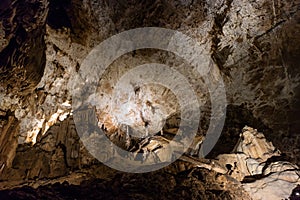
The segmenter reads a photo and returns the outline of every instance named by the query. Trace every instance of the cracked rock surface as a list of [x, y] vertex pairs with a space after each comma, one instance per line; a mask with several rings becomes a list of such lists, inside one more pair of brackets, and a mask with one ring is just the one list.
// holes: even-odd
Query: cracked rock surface
[[[296, 193], [299, 182], [300, 147], [300, 70], [299, 66], [300, 50], [300, 0], [294, 0], [211, 0], [175, 1], [155, 0], [143, 1], [45, 0], [1, 0], [0, 5], [0, 182], [3, 198], [37, 199], [52, 195], [57, 199], [89, 198], [83, 194], [108, 197], [115, 193], [120, 198], [148, 198], [153, 193], [167, 197], [203, 199], [261, 199], [298, 198]], [[74, 78], [80, 71], [82, 62], [94, 47], [109, 37], [126, 30], [143, 27], [159, 27], [177, 30], [195, 39], [212, 60], [213, 65], [218, 67], [225, 85], [227, 102], [226, 120], [220, 139], [204, 161], [199, 158], [199, 150], [208, 130], [211, 114], [211, 104], [209, 90], [201, 76], [182, 58], [169, 52], [153, 49], [144, 49], [125, 54], [114, 61], [104, 74], [92, 99], [98, 101], [94, 113], [98, 118], [91, 118], [85, 112], [82, 116], [86, 123], [80, 127], [75, 126], [72, 107], [72, 89]], [[119, 92], [115, 99], [114, 87], [125, 73], [139, 65], [153, 62], [167, 65], [177, 70], [186, 78], [200, 103], [201, 117], [198, 132], [186, 154], [178, 161], [165, 169], [145, 175], [121, 174], [103, 166], [85, 149], [80, 138], [89, 124], [104, 130], [108, 138], [121, 148], [135, 152], [161, 151], [176, 134], [180, 121], [180, 107], [174, 93], [161, 85], [140, 86], [135, 84]], [[149, 179], [150, 193], [139, 187], [145, 179]], [[99, 193], [90, 194], [92, 184]], [[136, 139], [141, 133], [149, 138]], [[127, 130], [135, 133], [133, 137], [127, 135]], [[168, 159], [162, 153], [159, 160]], [[69, 189], [77, 192], [73, 194], [66, 193]], [[211, 81], [218, 74], [211, 73]], [[18, 186], [22, 188], [9, 190]]]
[[300, 181], [300, 171], [298, 166], [286, 161], [279, 151], [271, 143], [267, 142], [263, 134], [254, 129], [249, 127], [244, 127], [240, 140], [232, 154], [223, 154], [218, 156], [218, 160], [222, 166], [228, 168], [229, 174], [237, 180], [239, 180], [243, 183], [243, 187], [247, 191], [253, 199], [283, 199], [287, 197], [292, 193], [292, 189], [296, 188]]

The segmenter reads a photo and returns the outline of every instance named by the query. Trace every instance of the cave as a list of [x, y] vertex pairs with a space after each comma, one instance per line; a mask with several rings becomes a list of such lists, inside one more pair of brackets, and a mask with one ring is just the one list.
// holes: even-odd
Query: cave
[[177, 0], [83, 0], [0, 0], [0, 199], [159, 199], [269, 200], [273, 199], [300, 200], [300, 192], [300, 0]]

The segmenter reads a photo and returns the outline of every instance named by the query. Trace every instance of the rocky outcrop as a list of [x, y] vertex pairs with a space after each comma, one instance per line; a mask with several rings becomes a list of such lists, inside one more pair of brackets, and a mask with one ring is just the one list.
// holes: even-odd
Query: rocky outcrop
[[[3, 155], [7, 155], [7, 162], [2, 165], [0, 177], [1, 181], [16, 181], [22, 182], [28, 180], [49, 178], [49, 179], [66, 176], [69, 172], [91, 163], [86, 163], [86, 160], [90, 157], [87, 153], [85, 154], [79, 149], [81, 148], [76, 130], [72, 118], [69, 118], [60, 123], [53, 125], [43, 137], [37, 139], [37, 144], [32, 147], [28, 144], [20, 145], [16, 148], [16, 151], [9, 152], [5, 152], [6, 149], [11, 149], [13, 148], [8, 148], [4, 145], [1, 145]], [[15, 135], [14, 142], [11, 138], [9, 145], [17, 145], [17, 139]], [[9, 155], [14, 153], [16, 155]], [[15, 126], [10, 126], [11, 128]]]
[[219, 155], [218, 160], [222, 166], [228, 168], [228, 174], [243, 183], [243, 187], [253, 199], [261, 200], [274, 199], [283, 199], [288, 198], [292, 191], [300, 182], [300, 171], [299, 167], [287, 161], [285, 161], [280, 152], [273, 146], [271, 142], [267, 142], [263, 134], [254, 129], [249, 127], [245, 127], [241, 136], [241, 138], [232, 154]]
[[[143, 174], [136, 174], [124, 173], [113, 170], [96, 161], [84, 148], [77, 135], [72, 116], [56, 124], [51, 127], [44, 136], [37, 138], [37, 143], [31, 147], [29, 144], [22, 144], [18, 146], [11, 168], [4, 168], [0, 175], [1, 179], [0, 186], [1, 190], [0, 195], [1, 198], [14, 198], [19, 199], [23, 198], [32, 199], [48, 198], [59, 199], [78, 198], [83, 199], [94, 198], [105, 199], [115, 197], [125, 198], [160, 199], [178, 198], [225, 199], [251, 199], [244, 190], [239, 182], [226, 175], [226, 169], [213, 161], [205, 160], [201, 160], [187, 156], [183, 156], [180, 160], [161, 170]], [[161, 144], [160, 140], [161, 136], [153, 136], [140, 148], [149, 149], [145, 152], [152, 151], [154, 146]], [[164, 149], [158, 148], [158, 155]], [[23, 186], [17, 190], [12, 188]], [[164, 138], [166, 143], [170, 142]], [[146, 188], [148, 192], [144, 192]], [[74, 192], [66, 192], [70, 190]]]
[[[116, 33], [134, 28], [150, 26], [174, 29], [186, 34], [205, 46], [206, 51], [220, 70], [225, 84], [228, 105], [225, 125], [220, 140], [208, 158], [214, 159], [218, 156], [219, 161], [198, 158], [199, 149], [205, 137], [211, 117], [211, 109], [209, 91], [202, 78], [181, 58], [171, 53], [153, 49], [139, 50], [121, 56], [108, 68], [99, 84], [96, 99], [99, 105], [96, 109], [97, 121], [91, 122], [107, 131], [107, 136], [118, 145], [136, 152], [161, 151], [176, 133], [180, 119], [179, 105], [173, 93], [159, 86], [141, 87], [133, 86], [134, 92], [140, 92], [136, 102], [144, 112], [133, 121], [120, 113], [120, 105], [114, 104], [113, 87], [126, 72], [138, 65], [155, 62], [171, 66], [185, 76], [196, 93], [198, 101], [202, 103], [200, 125], [197, 135], [183, 160], [195, 165], [188, 170], [179, 170], [183, 178], [172, 182], [178, 175], [170, 176], [164, 172], [153, 176], [160, 180], [166, 175], [175, 197], [216, 198], [232, 198], [231, 194], [243, 188], [233, 178], [243, 182], [243, 186], [253, 198], [263, 198], [263, 193], [286, 199], [290, 194], [297, 199], [295, 192], [290, 191], [296, 186], [299, 161], [300, 124], [299, 117], [300, 106], [299, 61], [299, 38], [300, 1], [261, 0], [253, 1], [243, 0], [171, 1], [159, 0], [137, 1], [51, 0], [26, 0], [22, 1], [8, 0], [1, 0], [0, 5], [0, 174], [2, 189], [22, 184], [30, 184], [38, 190], [22, 188], [16, 192], [21, 195], [27, 192], [34, 198], [41, 198], [50, 187], [58, 189], [62, 187], [71, 188], [80, 191], [90, 191], [87, 187], [92, 181], [80, 184], [85, 179], [102, 178], [89, 171], [86, 177], [81, 174], [98, 163], [82, 145], [76, 132], [72, 117], [72, 93], [73, 77], [77, 75], [86, 56], [98, 44]], [[96, 181], [96, 189], [107, 191], [106, 196], [115, 193], [115, 188], [123, 184], [129, 179], [134, 179], [133, 175], [123, 175], [104, 181], [105, 188], [101, 179]], [[143, 132], [147, 125], [153, 137], [139, 140], [128, 138], [122, 124], [116, 118]], [[199, 179], [210, 177], [209, 173], [218, 173], [220, 186], [216, 187], [212, 186], [213, 178], [208, 181], [199, 183]], [[221, 180], [237, 183], [238, 187], [227, 192]], [[247, 127], [239, 138], [240, 130], [246, 125], [258, 128], [264, 135]], [[191, 175], [192, 171], [200, 172], [203, 168], [208, 169], [195, 179]], [[50, 179], [61, 182], [56, 186], [47, 185]], [[159, 117], [150, 112], [155, 107], [159, 108]], [[120, 98], [119, 104], [127, 108], [126, 100]], [[169, 160], [165, 155], [158, 153], [160, 160]], [[71, 186], [62, 184], [69, 176]], [[135, 190], [137, 186], [128, 185], [129, 189]], [[242, 192], [236, 199], [240, 199], [246, 194]], [[158, 95], [161, 91], [167, 91], [162, 95]], [[56, 195], [68, 195], [62, 192]], [[191, 181], [197, 182], [196, 187]], [[124, 180], [118, 180], [124, 176]]]
[[21, 2], [12, 0], [6, 0], [1, 2], [0, 11], [0, 71], [1, 80], [0, 85], [6, 92], [21, 96], [26, 96], [32, 92], [42, 77], [45, 65], [45, 53], [46, 47], [44, 39], [46, 19], [48, 11], [47, 5], [48, 1], [44, 0], [24, 1]]
[[[46, 61], [44, 76], [37, 86], [28, 83], [28, 88], [36, 89], [29, 96], [15, 95], [20, 92], [9, 92], [5, 86], [8, 82], [3, 79], [1, 109], [5, 112], [10, 109], [20, 121], [19, 143], [27, 142], [34, 142], [41, 129], [43, 135], [47, 130], [58, 118], [70, 113], [71, 94], [68, 86], [71, 82], [70, 78], [76, 74], [83, 59], [94, 46], [110, 36], [122, 30], [144, 26], [156, 26], [175, 29], [187, 34], [202, 43], [209, 44], [207, 50], [211, 52], [211, 56], [222, 72], [226, 87], [230, 107], [234, 113], [241, 112], [249, 112], [244, 116], [254, 118], [252, 126], [260, 128], [270, 140], [296, 162], [299, 154], [296, 147], [299, 141], [297, 127], [298, 100], [297, 51], [299, 38], [292, 32], [297, 32], [297, 25], [299, 1], [289, 2], [261, 1], [257, 2], [239, 1], [177, 2], [153, 1], [149, 4], [143, 1], [126, 4], [119, 2], [99, 2], [89, 1], [84, 4], [78, 1], [52, 1], [47, 8], [47, 2], [34, 2], [14, 3], [6, 1], [10, 8], [4, 12], [2, 25], [12, 17], [15, 9], [20, 9], [27, 5], [34, 10], [27, 13], [31, 16], [23, 17], [24, 12], [19, 12], [13, 20], [17, 20], [15, 29], [11, 28], [9, 33], [1, 36], [4, 45], [2, 50], [3, 56], [8, 48], [6, 55], [17, 55], [0, 57], [3, 64], [2, 69], [6, 69], [9, 63], [7, 59], [25, 55], [35, 57], [28, 64], [18, 61], [19, 66], [32, 67], [32, 70], [26, 68], [26, 73], [36, 78], [31, 78], [26, 75], [10, 81], [16, 83], [22, 80], [38, 82], [43, 73], [44, 67], [42, 62]], [[106, 98], [111, 93], [107, 88], [111, 87], [128, 68], [146, 62], [160, 62], [168, 65], [181, 66], [182, 60], [173, 55], [158, 51], [148, 50], [135, 52], [124, 56], [116, 61], [107, 72], [108, 79], [103, 79], [103, 85], [98, 89], [103, 91], [103, 108], [99, 109], [99, 120], [107, 126], [111, 125], [111, 114], [105, 107], [112, 102]], [[197, 92], [200, 101], [204, 103], [201, 127], [199, 136], [204, 135], [209, 121], [210, 111], [208, 93], [200, 77], [186, 67], [178, 67], [179, 71], [188, 78]], [[227, 124], [236, 121], [240, 121], [239, 127], [224, 129], [225, 138], [233, 137], [238, 140], [239, 129], [243, 127], [248, 121], [240, 119], [236, 113]], [[13, 47], [20, 51], [24, 48], [19, 46], [35, 46], [29, 52], [12, 54], [13, 50], [9, 46], [17, 36], [26, 38], [18, 41], [21, 45]], [[28, 23], [23, 21], [34, 15], [34, 21]], [[226, 146], [228, 152], [232, 150], [233, 144]], [[49, 26], [45, 26], [45, 19], [49, 7], [47, 22]], [[25, 29], [26, 34], [22, 35], [17, 30]], [[43, 38], [44, 34], [47, 48], [46, 52]], [[55, 15], [60, 15], [60, 20], [55, 20]], [[171, 101], [161, 101], [162, 106]], [[12, 78], [15, 71], [8, 72]], [[46, 57], [42, 58], [45, 51]], [[146, 12], [140, 13], [140, 9]], [[6, 30], [4, 26], [2, 33]]]
[[18, 121], [14, 116], [8, 115], [6, 120], [4, 124], [1, 124], [2, 128], [2, 132], [0, 136], [0, 172], [1, 174], [5, 167], [6, 168], [10, 168], [12, 167], [12, 163], [15, 156], [15, 150], [18, 144], [18, 141], [17, 136], [18, 138], [19, 125]]
[[[132, 198], [138, 195], [146, 199], [151, 198], [140, 187], [144, 178], [148, 175], [147, 182], [151, 192], [154, 186], [168, 193], [156, 198], [182, 197], [208, 199], [270, 199], [281, 199], [298, 196], [295, 189], [300, 182], [300, 170], [296, 165], [284, 160], [279, 151], [275, 149], [273, 145], [265, 139], [264, 135], [249, 127], [244, 128], [234, 153], [219, 155], [217, 160], [201, 159], [185, 155], [180, 157], [178, 161], [156, 172], [147, 173], [143, 175], [123, 173], [113, 170], [96, 161], [83, 147], [75, 131], [72, 118], [68, 118], [62, 122], [52, 126], [44, 137], [38, 138], [38, 142], [32, 147], [25, 144], [19, 146], [12, 164], [12, 168], [4, 168], [1, 174], [0, 188], [8, 190], [0, 192], [0, 196], [7, 197], [21, 198], [25, 195], [30, 195], [32, 199], [43, 198], [50, 193], [45, 193], [46, 189], [56, 198], [62, 198], [81, 197], [82, 193], [90, 190], [89, 184], [93, 184], [97, 190], [96, 194], [91, 192], [91, 198], [97, 195], [108, 197], [118, 190], [117, 194], [122, 196], [127, 195]], [[169, 141], [161, 136], [153, 136], [140, 143], [140, 148], [131, 150], [139, 153], [142, 149], [145, 153], [154, 152], [163, 161], [164, 146], [160, 146], [162, 138], [167, 145]], [[28, 185], [34, 188], [24, 187], [17, 189], [11, 189], [17, 186]], [[63, 192], [70, 189], [75, 190], [74, 194]], [[165, 181], [159, 181], [162, 177], [166, 178], [166, 173], [168, 177]], [[117, 189], [120, 185], [124, 185], [122, 189]], [[135, 180], [132, 184], [129, 180]], [[84, 195], [83, 199], [88, 198]]]
[[144, 174], [132, 174], [116, 173], [106, 174], [108, 168], [95, 168], [92, 170], [97, 171], [101, 170], [99, 178], [89, 179], [78, 184], [74, 185], [62, 180], [62, 183], [50, 183], [34, 188], [26, 186], [26, 187], [0, 191], [0, 199], [20, 199], [25, 198], [30, 200], [47, 198], [48, 199], [182, 199], [212, 199], [221, 200], [226, 199], [230, 200], [233, 199], [250, 200], [249, 196], [243, 190], [239, 184], [223, 175], [216, 174], [207, 170], [192, 167], [185, 163], [177, 162], [163, 170]]

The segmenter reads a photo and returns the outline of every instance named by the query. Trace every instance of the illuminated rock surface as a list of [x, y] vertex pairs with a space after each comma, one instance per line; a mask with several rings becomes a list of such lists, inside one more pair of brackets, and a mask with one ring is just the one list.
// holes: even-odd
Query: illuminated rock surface
[[[153, 192], [166, 198], [249, 199], [248, 195], [255, 199], [265, 198], [274, 199], [271, 195], [287, 198], [298, 180], [296, 176], [300, 160], [300, 102], [299, 72], [300, 42], [299, 12], [300, 1], [237, 0], [177, 1], [126, 1], [32, 0], [17, 1], [13, 0], [2, 0], [0, 4], [0, 178], [1, 189], [11, 189], [18, 186], [32, 185], [35, 189], [22, 187], [12, 194], [19, 198], [34, 199], [52, 195], [57, 199], [66, 197], [71, 198], [92, 198], [90, 185], [95, 184], [98, 192], [94, 195], [110, 198], [113, 194], [121, 198], [148, 198]], [[177, 133], [180, 120], [180, 111], [177, 99], [171, 91], [160, 85], [141, 86], [132, 84], [132, 88], [124, 88], [114, 97], [114, 86], [127, 71], [138, 65], [154, 62], [171, 66], [185, 76], [194, 91], [201, 106], [201, 122], [199, 130], [185, 157], [163, 170], [142, 175], [120, 173], [103, 166], [91, 156], [83, 146], [76, 129], [85, 127], [75, 127], [72, 111], [72, 78], [77, 74], [84, 59], [95, 46], [109, 37], [126, 30], [148, 26], [161, 27], [181, 31], [205, 46], [204, 50], [208, 52], [214, 63], [220, 70], [225, 86], [228, 103], [225, 124], [222, 134], [215, 147], [205, 160], [198, 159], [199, 149], [203, 141], [210, 122], [211, 106], [209, 91], [202, 77], [198, 74], [181, 58], [172, 53], [154, 49], [138, 50], [121, 56], [107, 69], [97, 88], [97, 95], [93, 97], [97, 102], [96, 110], [97, 120], [88, 119], [92, 124], [106, 131], [106, 135], [121, 148], [133, 151], [159, 151]], [[152, 137], [140, 139], [127, 136], [127, 128], [137, 136]], [[152, 192], [144, 191], [149, 187], [142, 186], [147, 179]], [[242, 130], [246, 125], [256, 128], [258, 132], [252, 129]], [[6, 191], [1, 193], [4, 200], [10, 193]], [[165, 154], [160, 154], [160, 160], [169, 159]], [[131, 96], [129, 101], [125, 96], [129, 92]], [[215, 160], [213, 165], [210, 159], [218, 159], [220, 163]], [[69, 194], [68, 189], [76, 192]], [[245, 135], [240, 139], [240, 132]], [[52, 186], [56, 181], [61, 183]], [[193, 50], [187, 49], [187, 53]]]
[[227, 167], [231, 176], [243, 183], [243, 187], [250, 195], [254, 199], [283, 199], [289, 196], [294, 188], [300, 183], [300, 171], [299, 167], [289, 162], [284, 160], [284, 158], [276, 148], [271, 143], [267, 142], [263, 134], [249, 127], [245, 127], [241, 136], [241, 138], [233, 154], [224, 154], [217, 157], [222, 167]]

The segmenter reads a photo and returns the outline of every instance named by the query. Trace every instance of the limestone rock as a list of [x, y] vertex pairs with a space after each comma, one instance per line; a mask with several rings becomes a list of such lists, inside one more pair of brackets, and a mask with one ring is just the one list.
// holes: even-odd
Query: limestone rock
[[300, 182], [300, 170], [298, 166], [286, 161], [271, 161], [275, 158], [280, 158], [280, 152], [274, 147], [272, 143], [267, 141], [262, 133], [257, 132], [257, 130], [246, 126], [243, 130], [240, 141], [238, 143], [235, 150], [232, 154], [226, 154], [218, 156], [218, 160], [222, 165], [228, 169], [228, 174], [240, 181], [243, 181], [243, 186], [253, 199], [257, 200], [278, 199], [286, 199], [291, 193], [293, 188], [297, 186]]
[[236, 148], [234, 151], [238, 153], [242, 152], [248, 156], [248, 157], [256, 160], [259, 162], [264, 162], [269, 158], [273, 156], [279, 156], [280, 152], [275, 148], [271, 142], [268, 142], [263, 134], [258, 132], [254, 129], [253, 128], [245, 127], [243, 130], [243, 132], [240, 137], [241, 137], [241, 141], [238, 143]]
[[[88, 153], [81, 153], [79, 138], [76, 132], [72, 118], [69, 118], [64, 121], [51, 127], [45, 135], [39, 137], [36, 144], [32, 146], [27, 144], [19, 145], [14, 151], [5, 153], [8, 157], [6, 163], [4, 163], [5, 169], [2, 164], [2, 172], [0, 175], [0, 179], [3, 181], [11, 180], [20, 181], [35, 179], [51, 178], [63, 176], [67, 175], [70, 170], [81, 168], [81, 160], [84, 156], [86, 160], [90, 157]], [[17, 141], [13, 142], [9, 143], [17, 146]], [[1, 146], [5, 149], [5, 144]], [[5, 161], [5, 158], [0, 160]]]
[[33, 91], [43, 75], [45, 64], [45, 53], [46, 45], [43, 37], [45, 33], [46, 15], [47, 17], [48, 10], [47, 6], [48, 2], [47, 0], [26, 0], [21, 2], [13, 1], [6, 1], [1, 5], [0, 14], [0, 58], [0, 72], [1, 78], [0, 85], [7, 89], [7, 92], [13, 92], [13, 93], [26, 96]]
[[295, 168], [291, 170], [293, 171], [281, 171], [270, 174], [263, 178], [251, 183], [247, 183], [243, 184], [243, 187], [249, 194], [254, 200], [258, 200], [279, 199], [284, 199], [288, 198], [294, 188], [300, 183], [299, 172], [299, 168]]
[[[300, 123], [299, 119], [300, 105], [299, 35], [300, 1], [260, 0], [191, 0], [172, 1], [160, 0], [139, 1], [107, 0], [100, 1], [90, 0], [0, 0], [0, 170], [1, 188], [19, 186], [24, 183], [39, 186], [51, 179], [62, 183], [54, 188], [64, 187], [91, 193], [87, 186], [95, 184], [97, 189], [103, 189], [107, 195], [116, 194], [120, 197], [141, 198], [146, 194], [131, 194], [127, 196], [127, 190], [117, 191], [120, 186], [133, 191], [138, 187], [131, 183], [135, 180], [133, 175], [116, 176], [112, 181], [108, 176], [97, 176], [102, 173], [111, 175], [112, 171], [102, 167], [92, 172], [97, 162], [79, 141], [72, 118], [72, 94], [75, 76], [80, 72], [82, 61], [94, 47], [108, 38], [125, 30], [144, 27], [161, 27], [177, 30], [191, 37], [201, 44], [212, 60], [210, 64], [217, 65], [221, 73], [218, 77], [212, 71], [209, 81], [213, 82], [217, 77], [224, 80], [228, 104], [227, 119], [218, 151], [212, 151], [213, 159], [217, 154], [221, 166], [217, 165], [218, 161], [203, 163], [194, 158], [184, 162], [194, 163], [193, 167], [181, 171], [173, 177], [168, 174], [154, 175], [155, 180], [150, 178], [154, 188], [150, 191], [159, 194], [160, 190], [156, 186], [164, 181], [164, 175], [168, 178], [169, 189], [165, 186], [160, 186], [166, 191], [175, 191], [174, 198], [202, 198], [215, 199], [248, 198], [241, 186], [232, 177], [243, 182], [250, 194], [256, 198], [268, 198], [267, 194], [286, 198], [297, 183], [298, 166], [280, 159], [280, 152], [285, 153], [292, 162], [300, 164], [299, 143]], [[119, 104], [112, 105], [116, 99], [112, 94], [115, 85], [124, 74], [138, 65], [149, 63], [161, 63], [172, 67], [184, 76], [195, 92], [201, 112], [200, 126], [196, 137], [187, 153], [198, 157], [199, 149], [213, 116], [211, 116], [210, 91], [204, 79], [183, 59], [169, 52], [153, 49], [145, 49], [128, 53], [115, 60], [103, 76], [94, 96], [90, 98], [99, 104], [93, 111], [97, 118], [90, 118], [90, 113], [82, 117], [91, 123], [76, 127], [81, 138], [90, 139], [87, 130], [90, 126], [107, 129], [107, 136], [124, 150], [142, 141], [129, 138], [121, 127], [130, 125], [144, 134], [146, 125], [153, 136], [134, 151], [156, 151], [162, 161], [171, 159], [160, 152], [175, 135], [180, 120], [178, 103], [172, 92], [155, 85], [148, 86], [134, 85], [120, 92]], [[51, 186], [37, 190], [25, 188], [16, 191], [20, 198], [24, 193], [23, 189], [37, 198], [41, 198], [40, 194], [45, 194]], [[263, 131], [264, 136], [253, 129], [246, 127], [237, 146], [233, 149], [241, 129], [246, 123]], [[137, 94], [140, 89], [140, 95], [131, 95], [130, 98], [137, 97], [138, 101], [127, 101], [126, 90]], [[63, 180], [68, 178], [80, 186], [75, 187], [62, 184]], [[132, 108], [133, 114], [124, 111], [128, 106]], [[192, 53], [194, 49], [185, 49], [184, 54]], [[86, 168], [90, 169], [88, 177], [84, 177]], [[96, 176], [102, 179], [94, 182], [90, 180]], [[84, 184], [79, 183], [86, 178], [91, 179]], [[105, 144], [100, 143], [98, 148], [107, 148]], [[185, 164], [173, 168], [185, 169]], [[235, 188], [233, 193], [228, 192], [230, 187]], [[255, 187], [263, 186], [255, 193]], [[139, 180], [137, 185], [142, 185], [143, 181]], [[157, 108], [157, 113], [153, 113], [153, 108]], [[162, 129], [163, 134], [157, 133]], [[277, 190], [271, 194], [272, 189]]]
[[19, 124], [17, 119], [13, 116], [8, 116], [8, 119], [3, 127], [0, 127], [0, 176], [5, 168], [9, 168], [12, 167], [12, 163], [15, 156], [15, 152], [18, 144], [17, 137], [17, 136], [19, 129]]
[[[237, 106], [241, 105], [263, 124], [275, 131], [274, 136], [265, 131], [267, 139], [272, 139], [274, 144], [282, 151], [297, 161], [299, 153], [297, 148], [290, 144], [299, 142], [297, 135], [299, 131], [297, 114], [299, 110], [298, 92], [299, 86], [297, 61], [299, 36], [293, 33], [298, 31], [297, 21], [299, 17], [299, 2], [277, 2], [263, 0], [256, 2], [228, 0], [212, 1], [163, 2], [159, 1], [152, 1], [148, 3], [135, 1], [128, 4], [116, 1], [108, 3], [104, 1], [97, 2], [89, 0], [83, 2], [76, 0], [59, 2], [53, 1], [30, 1], [21, 2], [8, 1], [2, 4], [9, 8], [1, 10], [0, 40], [3, 45], [2, 54], [3, 69], [13, 63], [15, 69], [23, 63], [25, 68], [18, 72], [18, 78], [7, 74], [14, 74], [16, 70], [5, 73], [5, 77], [11, 78], [11, 84], [3, 83], [3, 89], [0, 95], [1, 99], [1, 110], [13, 110], [20, 123], [19, 143], [33, 142], [41, 129], [43, 133], [58, 120], [63, 118], [71, 112], [71, 100], [70, 87], [72, 83], [72, 77], [78, 72], [81, 63], [91, 49], [110, 36], [123, 30], [146, 26], [156, 26], [174, 29], [187, 34], [206, 46], [206, 51], [210, 52], [214, 62], [220, 68], [225, 84], [230, 105]], [[117, 124], [114, 120], [114, 114], [108, 110], [112, 101], [111, 94], [113, 86], [124, 73], [135, 66], [149, 62], [159, 62], [172, 66], [186, 77], [197, 94], [199, 101], [209, 110], [209, 93], [202, 78], [181, 59], [176, 56], [160, 51], [147, 50], [134, 52], [117, 59], [107, 71], [99, 87], [99, 98], [102, 102], [97, 111], [100, 123], [104, 124], [109, 130], [113, 130]], [[162, 111], [164, 117], [155, 117], [146, 109], [145, 116], [155, 118], [152, 128], [154, 132], [161, 128], [167, 115], [177, 110], [176, 100], [170, 93], [165, 95], [171, 99], [159, 99], [159, 107], [168, 107], [167, 111]], [[30, 88], [30, 94], [26, 95], [19, 94], [17, 86], [9, 93], [11, 85], [19, 85], [24, 83], [24, 88]], [[204, 136], [208, 125], [201, 122], [200, 135]], [[209, 122], [210, 113], [205, 111], [202, 121]], [[15, 10], [22, 11], [25, 6], [29, 7], [29, 13], [19, 12], [14, 16]], [[143, 93], [153, 95], [155, 90], [160, 91], [159, 87], [153, 87], [154, 91]], [[139, 116], [137, 121], [140, 125], [143, 121]], [[122, 121], [130, 121], [121, 115]], [[252, 126], [257, 127], [258, 122], [253, 122]], [[60, 20], [56, 20], [56, 15], [60, 15]], [[143, 105], [148, 101], [143, 98]], [[17, 46], [11, 47], [15, 41]], [[287, 138], [288, 133], [292, 136]]]
[[0, 191], [0, 199], [18, 199], [30, 196], [31, 199], [51, 198], [56, 199], [113, 199], [117, 198], [124, 199], [209, 199], [222, 200], [226, 199], [231, 200], [239, 199], [244, 200], [252, 200], [239, 184], [227, 176], [218, 174], [209, 170], [197, 168], [187, 162], [177, 161], [166, 168], [153, 172], [140, 174], [124, 173], [111, 170], [107, 167], [99, 165], [88, 170], [84, 171], [86, 177], [82, 176], [82, 172], [75, 172], [63, 179], [47, 180], [49, 181], [37, 180], [38, 184], [31, 183], [25, 186], [17, 188], [13, 188]]

